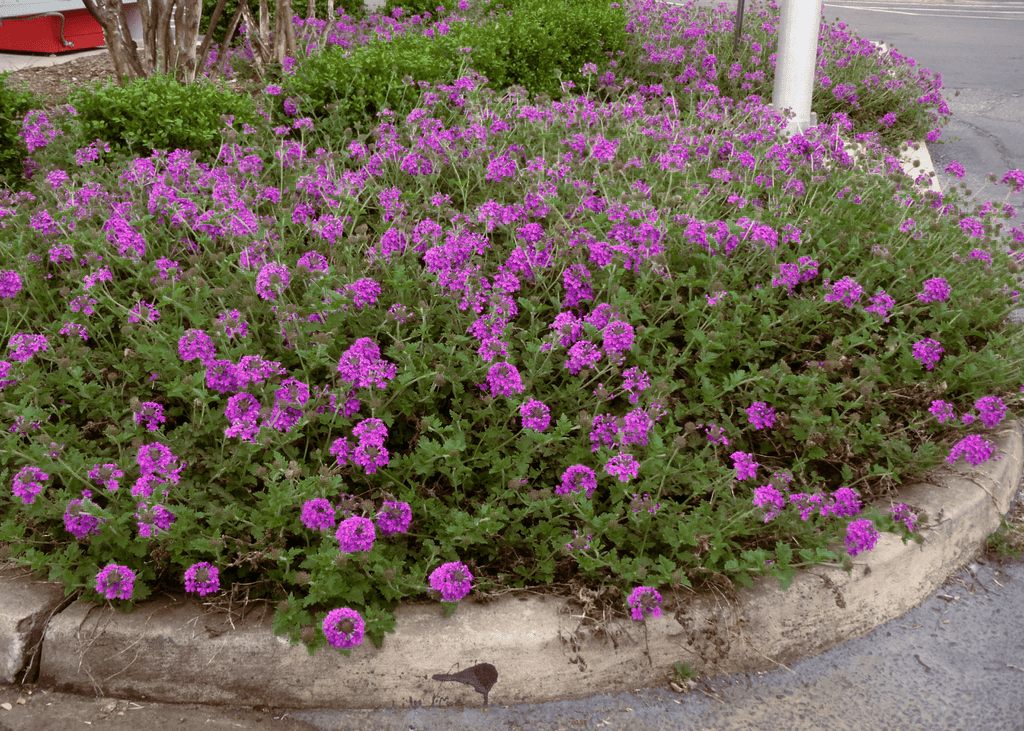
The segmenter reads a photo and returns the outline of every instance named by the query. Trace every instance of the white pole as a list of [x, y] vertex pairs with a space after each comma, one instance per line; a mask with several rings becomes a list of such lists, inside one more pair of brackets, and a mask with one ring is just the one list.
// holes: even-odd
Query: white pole
[[822, 0], [782, 0], [778, 46], [776, 58], [776, 72], [773, 90], [773, 106], [778, 112], [789, 108], [794, 114], [787, 125], [786, 134], [802, 133], [815, 122], [811, 110], [811, 101], [815, 77], [818, 38], [822, 11]]

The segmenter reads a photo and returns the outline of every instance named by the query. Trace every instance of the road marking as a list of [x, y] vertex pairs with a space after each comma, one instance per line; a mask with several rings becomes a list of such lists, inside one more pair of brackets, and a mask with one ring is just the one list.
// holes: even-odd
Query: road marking
[[1002, 20], [1018, 18], [1024, 18], [1024, 4], [1018, 9], [1010, 10], [998, 9], [992, 9], [982, 6], [972, 6], [960, 8], [936, 7], [925, 5], [884, 5], [872, 4], [868, 5], [852, 4], [826, 3], [825, 7], [826, 12], [833, 8], [911, 16], [926, 16], [953, 19], [969, 19]]

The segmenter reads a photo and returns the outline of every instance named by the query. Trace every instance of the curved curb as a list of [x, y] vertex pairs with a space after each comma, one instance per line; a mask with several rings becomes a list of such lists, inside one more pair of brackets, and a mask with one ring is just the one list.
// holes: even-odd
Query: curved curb
[[39, 682], [59, 690], [174, 702], [248, 705], [255, 698], [280, 708], [376, 708], [415, 705], [479, 704], [481, 698], [467, 686], [429, 680], [434, 674], [482, 662], [494, 663], [501, 675], [489, 697], [496, 704], [561, 700], [664, 683], [675, 661], [688, 662], [703, 675], [768, 669], [860, 636], [919, 605], [954, 571], [974, 556], [1008, 510], [1021, 479], [1024, 449], [1020, 423], [999, 433], [997, 458], [978, 468], [943, 469], [935, 481], [919, 483], [899, 492], [902, 500], [931, 518], [920, 530], [925, 543], [904, 543], [894, 534], [882, 534], [876, 547], [856, 559], [851, 575], [835, 567], [818, 566], [799, 572], [788, 591], [780, 591], [776, 579], [766, 577], [732, 601], [720, 596], [698, 595], [682, 599], [676, 614], [642, 624], [627, 621], [595, 622], [567, 600], [551, 598], [503, 598], [487, 604], [465, 603], [447, 620], [439, 603], [403, 605], [396, 611], [397, 627], [378, 651], [368, 643], [354, 649], [349, 659], [327, 648], [312, 655], [272, 633], [270, 617], [254, 612], [231, 627], [221, 614], [203, 613], [199, 603], [165, 597], [139, 605], [130, 615], [79, 600], [49, 622], [45, 635]]

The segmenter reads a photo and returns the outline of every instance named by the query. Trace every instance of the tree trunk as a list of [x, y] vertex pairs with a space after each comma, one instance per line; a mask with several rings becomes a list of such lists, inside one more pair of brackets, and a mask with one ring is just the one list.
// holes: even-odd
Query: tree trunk
[[197, 73], [203, 73], [205, 70], [210, 49], [212, 45], [214, 32], [226, 5], [226, 0], [218, 0], [213, 12], [205, 35], [201, 46], [198, 52], [197, 69]]
[[[137, 54], [137, 47], [130, 35], [125, 11], [121, 0], [84, 0], [85, 7], [103, 29], [107, 47], [113, 61], [119, 85], [124, 86], [124, 77], [137, 78], [146, 76]], [[128, 40], [124, 38], [128, 33]]]

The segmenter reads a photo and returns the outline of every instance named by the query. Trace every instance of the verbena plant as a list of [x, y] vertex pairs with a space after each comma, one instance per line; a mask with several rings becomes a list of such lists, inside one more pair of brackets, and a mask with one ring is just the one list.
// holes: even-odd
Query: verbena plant
[[[416, 105], [401, 114], [382, 108], [372, 134], [330, 135], [297, 105], [247, 124], [226, 118], [217, 150], [174, 150], [129, 159], [87, 137], [70, 110], [30, 113], [23, 126], [31, 188], [0, 201], [0, 294], [6, 314], [0, 380], [5, 407], [0, 464], [4, 555], [92, 598], [129, 606], [159, 590], [183, 588], [211, 599], [274, 599], [276, 631], [315, 647], [383, 640], [399, 601], [433, 596], [452, 609], [463, 596], [550, 585], [628, 588], [634, 618], [656, 615], [660, 589], [772, 575], [785, 587], [799, 566], [842, 563], [873, 546], [880, 529], [911, 537], [920, 514], [897, 502], [900, 481], [946, 461], [981, 464], [993, 454], [992, 431], [1019, 402], [1021, 334], [1006, 318], [1017, 300], [1015, 259], [1006, 253], [1024, 234], [996, 237], [1000, 207], [978, 207], [905, 176], [892, 150], [855, 126], [849, 110], [799, 136], [783, 137], [784, 120], [758, 100], [721, 96], [699, 44], [729, 31], [719, 14], [691, 8], [630, 6], [630, 49], [603, 67], [583, 65], [557, 101], [490, 87], [474, 72], [415, 87]], [[707, 82], [667, 93], [681, 67], [643, 55], [678, 45]], [[875, 59], [904, 81], [898, 103], [910, 105], [917, 71], [875, 50]], [[1002, 182], [1024, 189], [1024, 174], [1012, 170]], [[625, 68], [663, 73], [654, 79], [626, 76]], [[844, 144], [857, 138], [861, 149], [855, 161]]]

